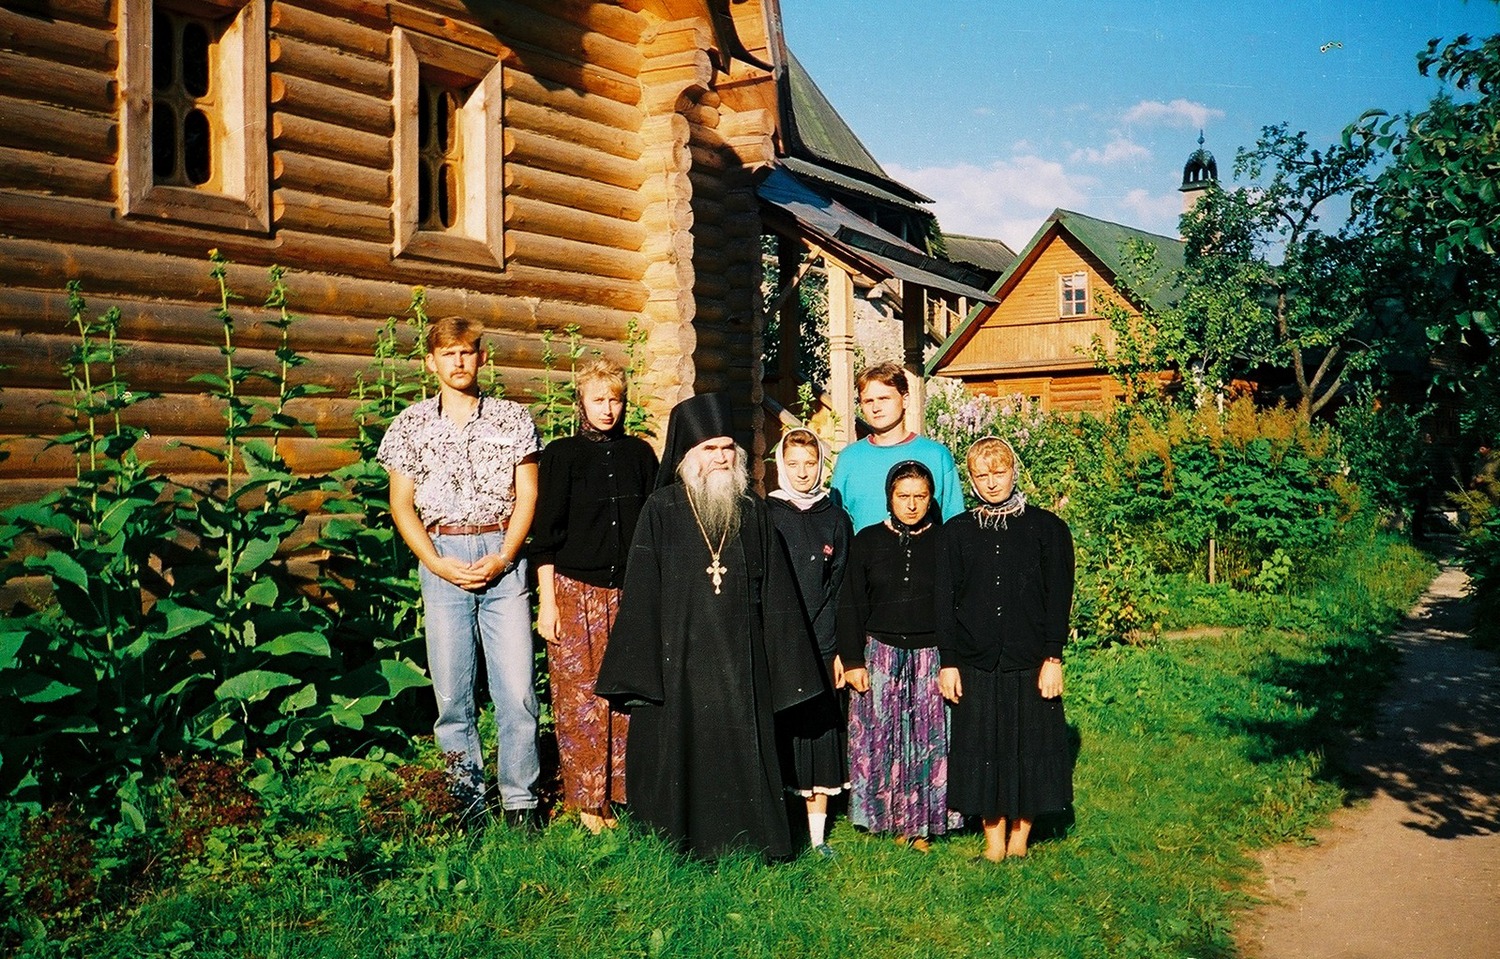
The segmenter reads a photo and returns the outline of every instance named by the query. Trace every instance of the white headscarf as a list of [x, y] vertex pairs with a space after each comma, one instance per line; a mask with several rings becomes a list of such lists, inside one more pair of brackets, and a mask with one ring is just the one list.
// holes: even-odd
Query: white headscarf
[[[770, 492], [767, 496], [789, 502], [801, 510], [806, 510], [828, 496], [828, 492], [823, 485], [825, 456], [826, 452], [820, 438], [811, 430], [805, 427], [798, 427], [788, 431], [776, 447], [775, 456], [779, 489]], [[784, 458], [785, 439], [796, 433], [804, 433], [811, 437], [817, 445], [817, 459], [818, 473], [812, 490], [805, 493], [795, 490], [790, 483]]]

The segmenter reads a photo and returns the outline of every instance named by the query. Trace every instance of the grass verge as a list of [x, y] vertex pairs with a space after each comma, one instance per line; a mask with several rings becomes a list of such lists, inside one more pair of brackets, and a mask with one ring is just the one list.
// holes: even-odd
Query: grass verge
[[[1070, 659], [1068, 708], [1078, 744], [1075, 818], [1041, 825], [1045, 837], [1027, 859], [995, 866], [976, 860], [981, 841], [971, 833], [948, 838], [926, 857], [838, 824], [830, 838], [840, 856], [769, 866], [738, 858], [711, 865], [682, 861], [654, 840], [626, 829], [594, 838], [564, 819], [533, 839], [494, 827], [472, 836], [415, 822], [403, 830], [376, 830], [356, 765], [311, 768], [287, 783], [279, 801], [298, 812], [215, 829], [127, 908], [86, 912], [47, 929], [11, 920], [8, 943], [19, 956], [372, 957], [591, 957], [806, 956], [1227, 957], [1233, 954], [1231, 926], [1250, 867], [1247, 849], [1305, 837], [1345, 796], [1324, 755], [1341, 731], [1365, 723], [1394, 658], [1378, 637], [1399, 619], [1431, 574], [1430, 563], [1407, 546], [1379, 538], [1338, 559], [1295, 604], [1295, 623], [1269, 621], [1211, 637], [1086, 651]], [[6, 899], [25, 900], [12, 875]]]

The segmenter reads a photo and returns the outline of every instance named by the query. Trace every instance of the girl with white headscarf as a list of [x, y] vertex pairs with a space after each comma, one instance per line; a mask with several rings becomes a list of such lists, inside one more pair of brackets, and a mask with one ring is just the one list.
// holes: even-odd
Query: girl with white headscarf
[[787, 433], [775, 451], [779, 487], [768, 495], [771, 517], [785, 545], [825, 671], [829, 694], [779, 716], [789, 761], [788, 788], [806, 799], [810, 841], [815, 852], [829, 858], [834, 852], [826, 842], [828, 797], [844, 790], [848, 784], [843, 711], [834, 689], [842, 686], [842, 669], [836, 653], [835, 615], [853, 532], [849, 518], [834, 495], [824, 488], [824, 449], [813, 431], [800, 427]]

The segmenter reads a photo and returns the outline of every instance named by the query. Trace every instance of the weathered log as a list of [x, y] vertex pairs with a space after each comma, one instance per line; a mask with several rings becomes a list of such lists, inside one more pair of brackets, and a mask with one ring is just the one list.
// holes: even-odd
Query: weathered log
[[278, 109], [304, 117], [330, 123], [387, 138], [394, 133], [393, 112], [389, 101], [343, 89], [306, 78], [277, 73], [270, 78], [270, 102]]
[[100, 112], [113, 111], [116, 85], [113, 74], [29, 55], [0, 51], [0, 93], [73, 109]]
[[99, 70], [113, 73], [116, 67], [117, 45], [113, 31], [59, 20], [26, 15], [0, 6], [0, 47], [64, 63], [91, 63]]
[[565, 140], [610, 155], [632, 161], [640, 157], [643, 145], [639, 134], [587, 120], [548, 108], [516, 100], [507, 100], [504, 109], [504, 120], [507, 128], [532, 131]]
[[346, 271], [368, 277], [384, 276], [413, 285], [431, 284], [478, 289], [484, 292], [563, 299], [626, 310], [637, 310], [647, 297], [644, 284], [601, 274], [590, 274], [564, 268], [541, 268], [524, 261], [506, 265], [505, 271], [490, 278], [477, 275], [471, 270], [423, 261], [391, 260], [389, 246], [346, 238], [330, 237], [287, 230], [281, 234], [282, 260], [289, 263], [306, 262], [336, 262]]
[[647, 27], [640, 39], [640, 45], [647, 60], [691, 50], [706, 50], [714, 44], [712, 29], [704, 20], [696, 18], [663, 22]]
[[29, 148], [63, 156], [114, 164], [118, 145], [117, 125], [113, 117], [106, 114], [70, 110], [7, 96], [0, 95], [0, 141], [13, 148]]
[[625, 78], [635, 78], [639, 73], [642, 57], [635, 43], [619, 40], [585, 26], [552, 15], [539, 9], [512, 4], [503, 12], [485, 16], [484, 25], [503, 38], [507, 45], [536, 47], [582, 64], [588, 64]]
[[[237, 264], [231, 268], [231, 285], [251, 301], [265, 294], [264, 274], [256, 269], [277, 261], [294, 270], [312, 264], [336, 264], [341, 272], [364, 277], [359, 279], [300, 273], [294, 281], [298, 304], [307, 310], [344, 311], [350, 291], [363, 288], [390, 304], [377, 310], [402, 313], [412, 285], [423, 285], [428, 288], [432, 311], [464, 312], [476, 295], [465, 290], [501, 295], [496, 314], [523, 318], [555, 308], [548, 301], [559, 300], [627, 313], [639, 310], [650, 294], [644, 283], [567, 269], [542, 269], [520, 262], [490, 279], [476, 276], [473, 271], [439, 264], [391, 261], [389, 245], [282, 230], [277, 248], [258, 240], [208, 231], [153, 232], [153, 244], [184, 256], [57, 244], [53, 241], [0, 238], [0, 282], [14, 286], [58, 288], [69, 278], [83, 278], [86, 286], [125, 295], [152, 296], [171, 295], [184, 300], [212, 301], [217, 291], [207, 275], [207, 264], [194, 254], [216, 244]], [[13, 224], [25, 219], [18, 212], [46, 203], [51, 227], [40, 231], [45, 235], [72, 216], [72, 232], [123, 243], [141, 242], [140, 226], [109, 220], [109, 205], [0, 193], [0, 219]], [[539, 307], [514, 299], [528, 296], [542, 299]], [[606, 314], [609, 323], [619, 328], [619, 314]], [[406, 289], [388, 287], [381, 280], [403, 285]], [[452, 307], [435, 304], [451, 299]]]
[[546, 268], [571, 269], [594, 275], [630, 280], [642, 278], [648, 264], [646, 258], [638, 253], [608, 248], [570, 240], [512, 229], [505, 232], [506, 260]]
[[328, 233], [378, 243], [390, 243], [393, 237], [390, 209], [370, 204], [323, 196], [317, 194], [283, 188], [275, 191], [273, 198], [273, 215], [278, 228], [318, 233]]
[[[296, 3], [275, 0], [271, 7], [269, 22], [270, 29], [280, 34], [308, 41], [327, 44], [378, 61], [389, 61], [389, 34], [384, 30], [377, 30], [341, 15], [336, 16], [310, 9], [300, 0]], [[347, 8], [356, 4], [341, 4]]]
[[686, 230], [650, 234], [640, 252], [655, 262], [664, 259], [674, 262], [691, 263], [695, 243], [694, 234]]
[[392, 2], [389, 9], [390, 22], [395, 26], [428, 36], [436, 37], [469, 49], [481, 51], [490, 56], [498, 58], [506, 49], [506, 45], [493, 32], [468, 22], [466, 17], [457, 18]]
[[[632, 313], [566, 303], [525, 305], [512, 297], [485, 296], [465, 291], [428, 290], [431, 316], [461, 313], [486, 323], [486, 347], [498, 363], [525, 368], [540, 364], [540, 344], [535, 332], [575, 324], [592, 347], [608, 351], [623, 337]], [[146, 301], [118, 297], [91, 295], [85, 290], [88, 314], [93, 317], [113, 307], [121, 310], [120, 339], [130, 341], [216, 345], [223, 337], [221, 324], [205, 303]], [[296, 318], [290, 334], [290, 345], [302, 353], [339, 353], [368, 358], [386, 318], [376, 309], [361, 316], [306, 314], [297, 308], [303, 275], [288, 275]], [[72, 321], [66, 293], [12, 288], [0, 300], [0, 331], [21, 334], [67, 331]], [[234, 309], [236, 343], [247, 348], [274, 350], [280, 343], [281, 331], [271, 324], [280, 313], [260, 307], [241, 306]], [[358, 290], [347, 299], [373, 306]], [[399, 313], [391, 296], [387, 315]]]
[[288, 37], [274, 37], [269, 40], [268, 60], [276, 72], [317, 80], [371, 95], [388, 99], [391, 94], [391, 72], [389, 64], [346, 53], [333, 48]]
[[113, 11], [115, 0], [47, 0], [44, 11], [48, 18], [101, 27], [110, 27], [114, 26]]
[[645, 172], [639, 159], [624, 159], [606, 152], [591, 149], [571, 140], [562, 139], [525, 129], [507, 128], [504, 132], [504, 152], [507, 160], [566, 174], [586, 180], [594, 180], [629, 190], [639, 190], [645, 179]]
[[277, 151], [273, 160], [273, 177], [277, 185], [316, 194], [389, 207], [391, 200], [391, 179], [388, 172], [326, 158], [306, 155], [290, 151]]
[[523, 196], [550, 202], [565, 202], [582, 210], [626, 220], [639, 220], [646, 202], [638, 192], [543, 169], [515, 164], [505, 164], [503, 170], [505, 188], [507, 196]]
[[637, 223], [583, 211], [576, 208], [523, 197], [509, 197], [505, 204], [505, 223], [507, 228], [611, 247], [638, 253], [646, 236], [644, 229]]
[[[208, 453], [191, 448], [188, 444], [211, 446], [222, 443], [222, 435], [172, 437], [155, 436], [142, 440], [136, 447], [137, 455], [156, 469], [170, 475], [212, 475], [216, 469], [222, 469], [218, 459]], [[59, 447], [47, 448], [44, 440], [18, 438], [8, 446], [12, 454], [6, 465], [7, 479], [14, 477], [24, 480], [48, 477], [67, 477], [73, 474], [75, 464], [71, 450]], [[355, 460], [354, 453], [329, 440], [304, 437], [287, 437], [282, 440], [280, 449], [290, 469], [298, 474], [320, 474], [330, 472]]]
[[659, 82], [658, 75], [689, 69], [695, 72], [705, 68], [711, 69], [711, 63], [706, 50], [695, 46], [688, 46], [680, 49], [658, 52], [653, 48], [648, 56], [644, 58], [641, 68], [642, 84]]
[[541, 80], [551, 82], [583, 94], [592, 94], [633, 106], [641, 101], [642, 90], [639, 83], [633, 76], [627, 77], [593, 64], [585, 63], [558, 55], [549, 48], [526, 43], [515, 43], [506, 53], [503, 61], [507, 70], [511, 69], [524, 70]]
[[66, 159], [46, 154], [0, 147], [0, 186], [96, 200], [111, 200], [114, 196], [114, 167], [107, 164], [75, 159]]
[[[139, 402], [122, 413], [122, 421], [160, 436], [176, 436], [202, 434], [222, 426], [224, 403], [208, 395], [177, 393]], [[64, 431], [71, 426], [63, 409], [56, 405], [61, 397], [57, 390], [36, 388], [7, 389], [0, 404], [0, 433], [21, 435]], [[317, 436], [325, 438], [350, 436], [354, 431], [354, 413], [360, 401], [337, 396], [321, 396], [291, 401], [286, 412], [300, 423], [314, 427]], [[305, 431], [293, 430], [290, 435], [305, 435]]]
[[348, 20], [374, 29], [384, 34], [388, 32], [390, 24], [389, 8], [390, 4], [381, 0], [295, 0], [296, 6], [310, 10], [330, 18]]
[[390, 170], [392, 162], [391, 142], [388, 138], [352, 130], [343, 126], [277, 111], [272, 116], [272, 139], [277, 147], [316, 156], [344, 161], [383, 170]]
[[590, 121], [625, 131], [635, 132], [639, 129], [641, 114], [637, 107], [621, 103], [606, 97], [579, 93], [571, 89], [545, 85], [523, 68], [507, 69], [502, 72], [504, 96], [541, 107], [571, 114]]
[[[187, 381], [198, 372], [222, 372], [225, 363], [217, 345], [181, 343], [133, 342], [118, 360], [119, 374], [138, 390], [166, 393], [199, 392], [201, 388]], [[11, 386], [52, 388], [65, 384], [59, 372], [77, 341], [75, 336], [49, 333], [0, 333], [0, 346], [8, 360], [7, 381]], [[310, 362], [291, 370], [292, 381], [344, 388], [371, 362], [367, 356], [327, 353], [307, 354]], [[273, 350], [244, 348], [236, 352], [237, 365], [268, 370], [278, 363]], [[247, 380], [246, 391], [261, 392], [266, 384]]]
[[775, 121], [770, 111], [759, 109], [722, 113], [719, 130], [725, 137], [735, 137], [755, 135], [769, 135], [775, 133]]
[[555, 17], [564, 18], [576, 25], [586, 27], [618, 41], [633, 46], [638, 43], [647, 24], [646, 18], [635, 12], [609, 4], [601, 4], [594, 0], [520, 0], [529, 6], [545, 10]]

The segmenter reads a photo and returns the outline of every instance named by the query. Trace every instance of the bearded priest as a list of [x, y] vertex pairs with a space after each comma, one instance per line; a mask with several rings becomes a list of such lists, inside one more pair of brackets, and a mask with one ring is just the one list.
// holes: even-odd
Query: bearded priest
[[700, 394], [678, 404], [671, 413], [657, 489], [644, 504], [627, 561], [618, 617], [599, 674], [596, 693], [631, 715], [626, 757], [627, 793], [632, 816], [688, 854], [706, 859], [745, 849], [776, 860], [794, 853], [774, 726], [774, 713], [825, 693], [824, 682], [793, 577], [764, 503], [748, 493], [747, 455], [733, 440], [729, 399], [721, 394]]

